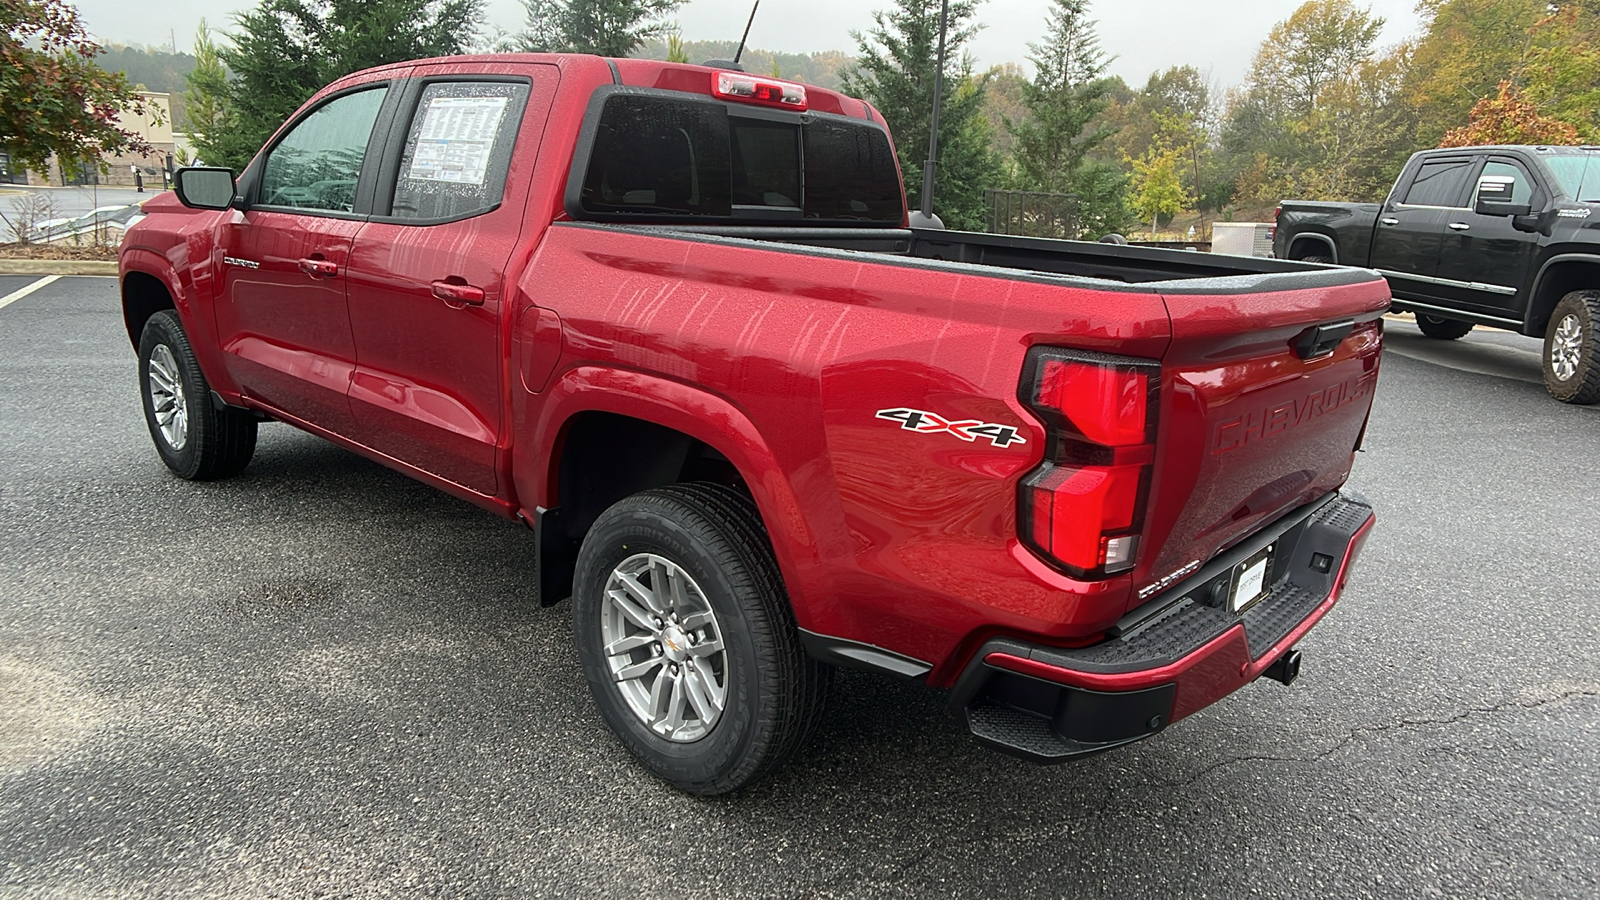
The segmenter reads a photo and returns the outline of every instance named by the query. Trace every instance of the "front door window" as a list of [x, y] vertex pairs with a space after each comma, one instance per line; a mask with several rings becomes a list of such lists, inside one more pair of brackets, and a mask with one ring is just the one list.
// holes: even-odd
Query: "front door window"
[[376, 119], [387, 91], [384, 86], [342, 95], [323, 105], [298, 123], [268, 154], [264, 168], [259, 199], [260, 205], [314, 211], [348, 213], [354, 210], [357, 182]]

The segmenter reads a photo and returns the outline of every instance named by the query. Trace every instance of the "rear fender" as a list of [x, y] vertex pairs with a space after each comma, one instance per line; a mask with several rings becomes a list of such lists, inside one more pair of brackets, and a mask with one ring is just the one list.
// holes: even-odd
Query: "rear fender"
[[517, 496], [523, 499], [525, 516], [532, 520], [535, 506], [547, 508], [559, 505], [560, 446], [568, 421], [582, 412], [605, 412], [635, 418], [681, 432], [720, 452], [741, 473], [767, 529], [800, 626], [806, 628], [810, 621], [805, 600], [820, 563], [815, 537], [810, 533], [789, 479], [754, 423], [726, 399], [682, 383], [646, 373], [595, 366], [582, 366], [567, 371], [541, 394], [543, 401], [532, 424], [531, 441], [518, 441], [513, 448], [513, 470]]

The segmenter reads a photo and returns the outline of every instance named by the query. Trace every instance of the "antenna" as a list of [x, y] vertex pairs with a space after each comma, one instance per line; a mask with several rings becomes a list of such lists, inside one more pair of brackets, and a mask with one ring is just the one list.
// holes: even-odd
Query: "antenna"
[[734, 66], [738, 65], [744, 48], [757, 11], [759, 7], [759, 0], [755, 0], [750, 16], [733, 60]]

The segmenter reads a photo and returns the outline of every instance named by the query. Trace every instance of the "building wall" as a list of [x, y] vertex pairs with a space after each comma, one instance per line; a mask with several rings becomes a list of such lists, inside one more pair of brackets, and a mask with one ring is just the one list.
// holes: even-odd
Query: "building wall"
[[138, 96], [144, 99], [149, 111], [145, 115], [129, 114], [118, 118], [118, 125], [142, 137], [153, 148], [150, 154], [120, 154], [104, 156], [99, 172], [62, 172], [59, 160], [51, 157], [48, 172], [29, 171], [27, 183], [40, 186], [91, 183], [97, 180], [102, 185], [133, 186], [137, 183], [135, 168], [142, 178], [145, 190], [157, 192], [165, 188], [163, 176], [170, 166], [176, 168], [174, 156], [177, 145], [172, 123], [170, 94], [162, 92], [138, 92]]

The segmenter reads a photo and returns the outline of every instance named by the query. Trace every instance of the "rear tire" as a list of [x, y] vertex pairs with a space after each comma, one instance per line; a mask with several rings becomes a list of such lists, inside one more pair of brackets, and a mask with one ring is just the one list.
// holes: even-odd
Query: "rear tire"
[[139, 379], [145, 419], [159, 454], [172, 473], [187, 480], [210, 480], [231, 477], [243, 470], [253, 456], [257, 435], [257, 421], [247, 412], [229, 409], [218, 410], [212, 403], [209, 386], [199, 366], [176, 312], [166, 309], [151, 315], [142, 332], [139, 351]]
[[1600, 349], [1597, 345], [1596, 327], [1600, 322], [1600, 291], [1589, 290], [1570, 293], [1561, 299], [1553, 311], [1547, 329], [1543, 357], [1543, 373], [1547, 391], [1557, 399], [1571, 404], [1584, 405], [1600, 402]]
[[1427, 337], [1440, 340], [1455, 340], [1465, 336], [1474, 328], [1474, 323], [1420, 313], [1415, 316], [1420, 331]]
[[1322, 264], [1333, 264], [1334, 260], [1330, 257], [1323, 255], [1310, 255], [1301, 257], [1297, 261]]
[[583, 670], [603, 719], [627, 749], [656, 775], [691, 794], [712, 795], [734, 791], [774, 771], [808, 738], [820, 719], [831, 669], [806, 656], [768, 538], [751, 500], [731, 488], [699, 483], [667, 486], [626, 497], [603, 513], [584, 539], [577, 563], [573, 600], [575, 638]]

